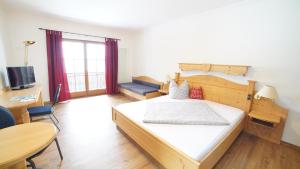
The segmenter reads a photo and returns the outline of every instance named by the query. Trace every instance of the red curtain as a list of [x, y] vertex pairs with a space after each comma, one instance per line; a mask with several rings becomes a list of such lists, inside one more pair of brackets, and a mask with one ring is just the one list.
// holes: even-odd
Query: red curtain
[[109, 94], [114, 94], [118, 93], [118, 44], [117, 40], [109, 38], [106, 38], [105, 41], [105, 68], [106, 86], [106, 93]]
[[58, 101], [65, 101], [69, 99], [70, 99], [70, 94], [69, 87], [67, 79], [66, 71], [64, 62], [62, 46], [62, 34], [60, 31], [46, 30], [46, 37], [47, 51], [48, 69], [49, 83], [49, 87], [50, 101], [54, 101], [54, 95], [58, 84], [62, 84], [61, 87], [61, 92]]

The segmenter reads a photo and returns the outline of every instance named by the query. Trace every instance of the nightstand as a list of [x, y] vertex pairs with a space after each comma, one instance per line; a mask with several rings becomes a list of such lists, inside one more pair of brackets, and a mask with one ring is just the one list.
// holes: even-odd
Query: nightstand
[[281, 107], [270, 100], [268, 99], [264, 99], [258, 100], [254, 99], [252, 105], [250, 113], [248, 115], [246, 124], [245, 131], [256, 136], [274, 143], [280, 144], [280, 142], [282, 135], [285, 123], [287, 116], [287, 109]]
[[169, 92], [169, 83], [164, 83], [159, 91], [162, 95], [167, 95]]
[[169, 93], [168, 90], [165, 90], [161, 89], [157, 91], [159, 92], [163, 95], [167, 95]]

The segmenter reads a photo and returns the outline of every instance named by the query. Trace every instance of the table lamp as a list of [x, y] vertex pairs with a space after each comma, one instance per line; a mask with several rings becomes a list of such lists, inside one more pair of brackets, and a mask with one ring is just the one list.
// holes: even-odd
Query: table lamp
[[254, 98], [259, 100], [262, 97], [271, 99], [273, 102], [277, 97], [277, 93], [274, 87], [266, 85], [260, 90], [255, 94]]

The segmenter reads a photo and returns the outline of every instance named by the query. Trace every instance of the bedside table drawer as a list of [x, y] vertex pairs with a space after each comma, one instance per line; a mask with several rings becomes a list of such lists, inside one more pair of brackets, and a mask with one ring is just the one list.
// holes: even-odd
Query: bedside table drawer
[[255, 118], [251, 118], [250, 121], [250, 122], [260, 125], [273, 128], [273, 127], [277, 126], [273, 123], [265, 121]]
[[253, 118], [249, 118], [247, 121], [246, 128], [246, 132], [247, 132], [254, 135], [272, 142], [279, 144], [280, 142], [281, 135], [278, 131], [282, 130], [280, 126], [283, 124], [274, 125], [273, 123], [268, 122]]

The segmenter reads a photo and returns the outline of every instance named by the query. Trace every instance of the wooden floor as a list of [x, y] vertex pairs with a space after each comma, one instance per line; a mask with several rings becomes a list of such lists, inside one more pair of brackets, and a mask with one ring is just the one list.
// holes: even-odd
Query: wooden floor
[[[38, 168], [49, 169], [55, 169], [59, 168], [66, 169], [157, 169], [161, 168], [152, 158], [147, 155], [119, 131], [111, 120], [111, 106], [133, 101], [121, 95], [113, 96], [101, 96], [77, 99], [58, 105], [56, 109], [56, 115], [60, 121], [61, 131], [58, 137], [64, 157], [63, 163], [60, 161], [58, 153], [54, 143], [41, 156], [34, 159]], [[300, 150], [286, 145], [276, 145], [247, 134], [243, 133], [238, 138], [215, 167], [217, 169], [300, 169]]]

